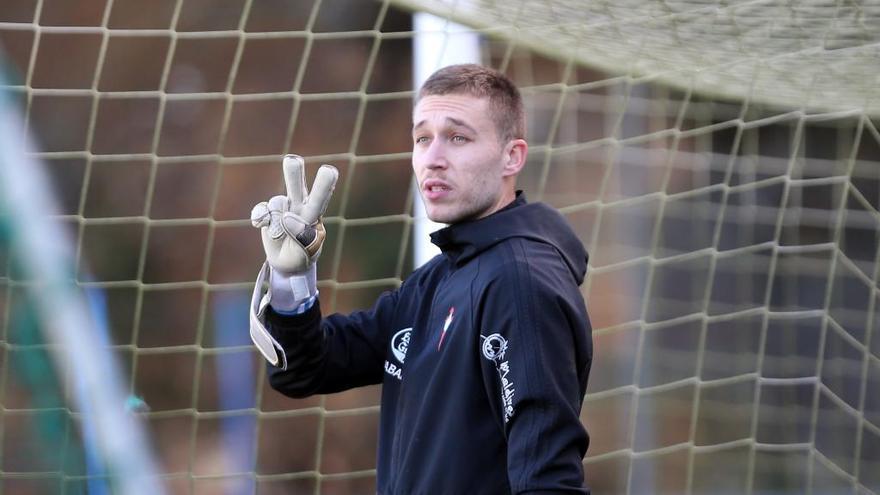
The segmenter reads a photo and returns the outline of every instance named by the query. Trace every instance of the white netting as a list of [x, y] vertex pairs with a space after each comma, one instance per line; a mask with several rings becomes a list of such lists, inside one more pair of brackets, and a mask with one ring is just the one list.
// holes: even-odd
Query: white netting
[[603, 69], [608, 72], [646, 78], [704, 94], [743, 99], [798, 108], [804, 106], [825, 109], [854, 109], [879, 113], [877, 60], [880, 53], [880, 2], [750, 0], [728, 1], [707, 0], [639, 1], [522, 0], [508, 3], [494, 0], [400, 0], [395, 3], [426, 10], [484, 29], [494, 35], [510, 38], [538, 52]]
[[[411, 271], [410, 125], [413, 29], [408, 8], [418, 7], [472, 27], [483, 36], [483, 61], [508, 73], [521, 87], [527, 103], [530, 158], [520, 182], [530, 199], [547, 201], [565, 214], [592, 255], [584, 290], [595, 329], [596, 356], [583, 417], [594, 438], [584, 466], [595, 493], [879, 493], [880, 485], [880, 354], [877, 315], [880, 232], [880, 134], [877, 122], [877, 8], [873, 3], [685, 2], [436, 1], [372, 2], [349, 0], [162, 0], [147, 6], [134, 0], [6, 0], [0, 10], [0, 43], [20, 81], [4, 89], [20, 100], [54, 183], [63, 212], [56, 220], [74, 233], [78, 258], [77, 282], [103, 298], [113, 351], [126, 366], [126, 377], [150, 430], [171, 493], [372, 493], [379, 393], [377, 387], [292, 402], [267, 389], [259, 358], [247, 339], [246, 304], [263, 252], [248, 219], [251, 205], [281, 191], [280, 156], [287, 151], [306, 155], [310, 175], [324, 161], [338, 166], [342, 176], [327, 217], [328, 239], [318, 270], [324, 309], [346, 311], [368, 305], [380, 291], [397, 285]], [[46, 391], [46, 377], [28, 372], [47, 346], [28, 333], [15, 261], [2, 257], [2, 450], [0, 477], [6, 492], [75, 490], [100, 476], [77, 458], [79, 411]], [[56, 424], [70, 453], [62, 459], [44, 453], [46, 425]]]

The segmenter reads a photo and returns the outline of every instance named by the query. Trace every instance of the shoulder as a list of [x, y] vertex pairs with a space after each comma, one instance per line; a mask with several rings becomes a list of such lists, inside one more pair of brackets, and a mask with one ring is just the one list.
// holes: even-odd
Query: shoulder
[[481, 255], [481, 263], [497, 277], [524, 276], [533, 277], [547, 270], [567, 270], [566, 264], [559, 252], [553, 245], [530, 238], [524, 237], [512, 237], [497, 244]]
[[539, 297], [559, 292], [571, 278], [570, 273], [564, 261], [556, 249], [551, 245], [526, 238], [511, 238], [494, 246], [480, 257], [480, 275], [482, 290], [485, 295], [518, 293], [530, 297]]

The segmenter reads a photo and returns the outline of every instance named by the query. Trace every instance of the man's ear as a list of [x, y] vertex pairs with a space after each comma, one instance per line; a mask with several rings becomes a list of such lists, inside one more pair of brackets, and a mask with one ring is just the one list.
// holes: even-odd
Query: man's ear
[[528, 143], [523, 139], [513, 139], [506, 144], [505, 149], [505, 162], [502, 174], [502, 177], [512, 176], [516, 176], [525, 165], [528, 151]]

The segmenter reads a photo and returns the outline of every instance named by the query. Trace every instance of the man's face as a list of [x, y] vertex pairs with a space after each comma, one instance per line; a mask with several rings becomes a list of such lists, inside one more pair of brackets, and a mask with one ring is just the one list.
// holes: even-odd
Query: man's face
[[484, 217], [500, 209], [513, 199], [513, 186], [510, 180], [504, 181], [506, 165], [508, 146], [501, 142], [497, 128], [490, 114], [488, 99], [459, 94], [424, 96], [415, 107], [413, 117], [413, 167], [428, 216], [433, 221], [450, 224]]

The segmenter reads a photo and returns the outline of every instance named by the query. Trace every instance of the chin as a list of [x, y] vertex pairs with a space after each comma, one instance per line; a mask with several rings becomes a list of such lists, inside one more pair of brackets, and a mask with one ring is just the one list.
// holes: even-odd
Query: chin
[[456, 213], [448, 212], [450, 213], [436, 215], [432, 216], [428, 215], [429, 219], [435, 222], [449, 225], [454, 224], [468, 222], [482, 217], [472, 214], [467, 214], [460, 212], [454, 212]]
[[427, 214], [428, 219], [434, 222], [439, 223], [448, 224], [456, 222], [455, 218], [450, 218], [449, 216], [440, 214]]
[[433, 209], [428, 208], [426, 211], [426, 215], [430, 220], [434, 222], [448, 224], [455, 223], [459, 221], [461, 216], [459, 212], [449, 211], [444, 211], [441, 209]]

